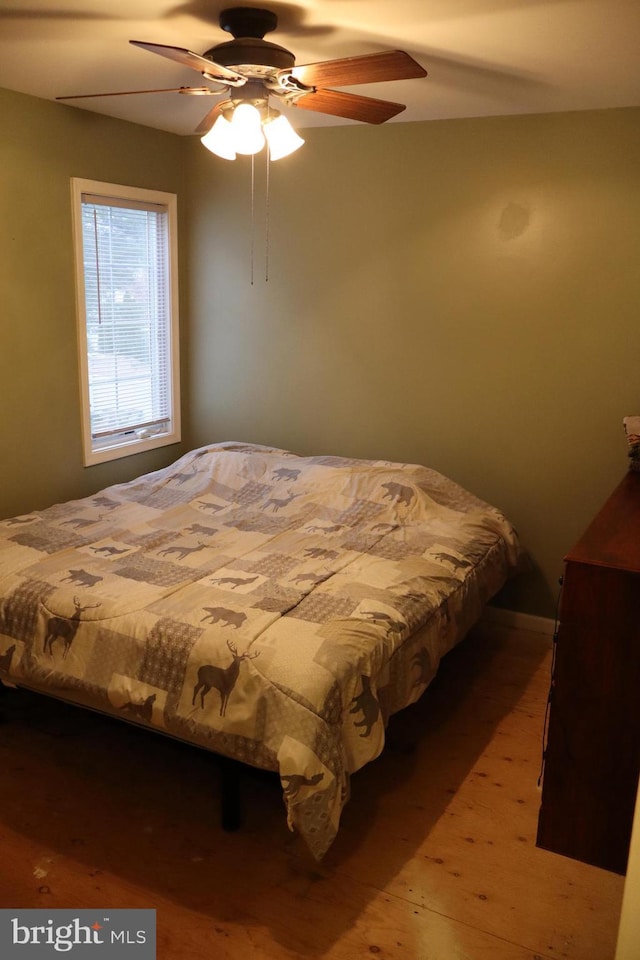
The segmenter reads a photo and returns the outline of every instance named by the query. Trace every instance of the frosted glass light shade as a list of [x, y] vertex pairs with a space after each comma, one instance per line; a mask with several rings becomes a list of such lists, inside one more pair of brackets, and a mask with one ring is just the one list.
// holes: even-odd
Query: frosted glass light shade
[[275, 161], [292, 153], [303, 145], [305, 141], [293, 129], [286, 117], [281, 115], [265, 123], [264, 128], [264, 134], [269, 145], [270, 159]]
[[234, 132], [231, 123], [224, 116], [219, 115], [210, 131], [201, 138], [201, 141], [205, 147], [218, 156], [225, 159], [236, 160], [236, 151], [234, 145]]
[[264, 146], [265, 140], [262, 130], [260, 113], [256, 107], [247, 103], [240, 103], [234, 110], [231, 122], [234, 148], [237, 153], [250, 155], [258, 153]]
[[236, 159], [236, 154], [252, 155], [258, 153], [268, 141], [270, 160], [277, 160], [292, 153], [301, 147], [305, 142], [294, 130], [287, 119], [277, 111], [273, 111], [264, 121], [261, 112], [251, 103], [243, 102], [220, 113], [212, 127], [201, 139], [204, 146], [219, 157], [231, 160]]

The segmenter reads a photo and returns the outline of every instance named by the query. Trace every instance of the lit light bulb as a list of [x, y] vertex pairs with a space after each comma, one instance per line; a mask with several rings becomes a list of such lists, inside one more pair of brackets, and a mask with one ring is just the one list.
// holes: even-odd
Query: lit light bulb
[[235, 152], [249, 155], [258, 153], [264, 147], [265, 139], [262, 130], [260, 113], [257, 108], [248, 103], [241, 103], [234, 110], [231, 122]]

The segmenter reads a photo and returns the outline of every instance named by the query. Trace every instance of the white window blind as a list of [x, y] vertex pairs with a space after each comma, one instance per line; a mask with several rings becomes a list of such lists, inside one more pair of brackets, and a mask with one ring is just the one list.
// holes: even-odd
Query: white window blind
[[81, 363], [85, 409], [85, 462], [97, 462], [180, 439], [176, 435], [177, 417], [173, 407], [177, 402], [176, 332], [170, 208], [168, 204], [139, 196], [153, 192], [126, 188], [127, 197], [79, 189], [79, 211], [82, 273], [80, 285]]

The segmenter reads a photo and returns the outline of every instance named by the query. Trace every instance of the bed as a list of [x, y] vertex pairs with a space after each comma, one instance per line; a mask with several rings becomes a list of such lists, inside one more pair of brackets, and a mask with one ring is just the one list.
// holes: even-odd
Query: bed
[[520, 552], [516, 534], [502, 513], [435, 471], [418, 465], [329, 457], [302, 457], [284, 450], [254, 444], [216, 443], [191, 451], [170, 466], [87, 497], [0, 522], [0, 680], [138, 723], [280, 776], [288, 824], [302, 836], [314, 856], [320, 860], [335, 839], [352, 774], [382, 752], [388, 716], [417, 700], [435, 675], [440, 660], [479, 618], [485, 605], [517, 568]]

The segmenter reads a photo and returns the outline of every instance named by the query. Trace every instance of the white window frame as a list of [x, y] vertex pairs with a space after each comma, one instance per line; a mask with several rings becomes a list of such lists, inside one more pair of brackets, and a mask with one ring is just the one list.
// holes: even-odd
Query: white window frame
[[[180, 411], [178, 290], [177, 223], [177, 196], [171, 193], [71, 177], [74, 246], [76, 271], [77, 335], [81, 398], [81, 421], [84, 465], [89, 466], [117, 459], [179, 442], [181, 438]], [[124, 431], [110, 439], [93, 437], [91, 425], [89, 375], [89, 346], [87, 332], [82, 216], [83, 196], [98, 197], [108, 205], [111, 199], [115, 205], [124, 206], [130, 201], [133, 208], [136, 203], [160, 205], [166, 211], [168, 227], [166, 272], [169, 336], [168, 382], [164, 385], [168, 398], [169, 421], [151, 435], [149, 429], [139, 429], [131, 435], [123, 436]]]

